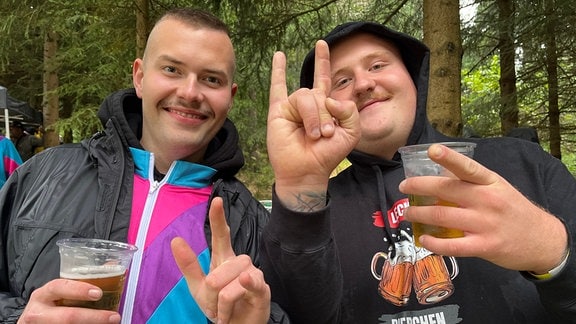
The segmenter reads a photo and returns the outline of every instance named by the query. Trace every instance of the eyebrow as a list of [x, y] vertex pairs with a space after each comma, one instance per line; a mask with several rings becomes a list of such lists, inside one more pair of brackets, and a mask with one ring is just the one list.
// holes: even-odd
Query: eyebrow
[[[375, 52], [370, 53], [360, 58], [360, 63], [364, 64], [373, 60], [377, 58], [381, 58], [384, 60], [390, 60], [390, 57], [394, 56], [393, 55], [393, 54], [390, 50], [384, 49], [382, 49]], [[332, 77], [333, 77], [338, 74], [342, 73], [343, 70], [347, 70], [348, 68], [349, 67], [344, 67], [333, 72], [331, 76]]]
[[[224, 71], [226, 70], [218, 69], [214, 69], [206, 68], [202, 71], [206, 73], [217, 75], [223, 78], [228, 82], [231, 77]], [[186, 64], [182, 61], [177, 59], [169, 55], [163, 54], [158, 57], [158, 61], [166, 61], [170, 62], [175, 65], [184, 65]]]
[[178, 65], [182, 65], [185, 63], [181, 61], [168, 55], [163, 54], [165, 55], [161, 55], [158, 57], [158, 61], [168, 61], [174, 64]]
[[390, 51], [386, 49], [382, 49], [365, 56], [360, 60], [364, 63], [368, 61], [372, 61], [376, 59], [381, 59], [386, 61], [390, 61], [391, 57], [393, 57], [393, 53]]

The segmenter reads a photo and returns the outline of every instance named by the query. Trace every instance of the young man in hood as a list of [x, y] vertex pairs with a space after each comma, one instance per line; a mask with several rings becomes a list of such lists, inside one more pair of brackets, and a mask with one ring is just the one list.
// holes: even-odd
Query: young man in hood
[[[118, 323], [121, 317], [123, 323], [206, 323], [207, 319], [224, 323], [262, 323], [283, 321], [282, 313], [270, 304], [270, 290], [257, 266], [260, 231], [270, 214], [235, 176], [244, 163], [235, 126], [227, 118], [237, 87], [233, 80], [235, 69], [235, 54], [226, 24], [209, 13], [190, 9], [174, 9], [166, 13], [151, 31], [143, 58], [134, 60], [133, 69], [133, 89], [116, 92], [106, 99], [98, 112], [105, 129], [82, 143], [56, 147], [36, 155], [14, 173], [0, 193], [1, 218], [0, 251], [0, 318], [3, 323]], [[120, 312], [59, 306], [62, 299], [97, 300], [103, 295], [100, 289], [87, 283], [59, 279], [57, 240], [71, 237], [91, 237], [132, 243], [138, 247], [127, 276]]]
[[[545, 152], [536, 143], [510, 138], [473, 139], [477, 145], [473, 160], [439, 145], [433, 145], [427, 152], [432, 159], [448, 168], [458, 178], [436, 177], [418, 177], [406, 179], [398, 149], [406, 145], [464, 140], [442, 135], [431, 127], [426, 117], [429, 64], [429, 49], [420, 41], [376, 23], [352, 22], [335, 27], [305, 58], [301, 72], [301, 88], [288, 97], [285, 78], [286, 59], [282, 53], [276, 53], [273, 61], [268, 128], [268, 149], [275, 176], [272, 216], [263, 233], [262, 268], [274, 298], [297, 323], [576, 323], [576, 261], [572, 238], [576, 232], [576, 181], [561, 162]], [[411, 226], [413, 221], [461, 229], [465, 237], [446, 239], [423, 236], [420, 240], [421, 247], [415, 246]], [[408, 194], [435, 196], [457, 206], [408, 207]], [[330, 173], [346, 156], [352, 165], [330, 180]]]

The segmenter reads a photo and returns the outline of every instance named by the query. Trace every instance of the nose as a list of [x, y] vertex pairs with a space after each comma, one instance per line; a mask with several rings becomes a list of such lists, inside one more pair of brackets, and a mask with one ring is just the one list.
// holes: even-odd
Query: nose
[[357, 72], [354, 76], [354, 92], [357, 97], [360, 97], [364, 95], [373, 91], [375, 87], [375, 82], [373, 78], [368, 75], [368, 73], [361, 72]]
[[201, 87], [201, 83], [195, 75], [191, 75], [187, 78], [182, 80], [181, 84], [178, 86], [177, 95], [181, 98], [188, 102], [198, 101], [202, 100], [203, 96]]

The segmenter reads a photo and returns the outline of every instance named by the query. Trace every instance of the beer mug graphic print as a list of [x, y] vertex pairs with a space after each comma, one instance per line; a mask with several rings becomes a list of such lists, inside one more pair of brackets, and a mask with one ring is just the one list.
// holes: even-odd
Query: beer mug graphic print
[[[396, 254], [392, 259], [390, 253], [378, 252], [373, 256], [371, 264], [371, 270], [373, 277], [380, 281], [378, 287], [378, 292], [384, 299], [397, 306], [403, 306], [408, 303], [412, 287], [413, 275], [413, 267], [415, 259], [414, 245], [411, 240], [403, 240], [395, 244], [396, 250]], [[380, 258], [384, 260], [381, 270], [381, 274], [378, 273], [378, 266]]]
[[[378, 291], [383, 298], [392, 304], [398, 306], [407, 306], [413, 287], [418, 302], [424, 305], [437, 303], [451, 296], [454, 291], [452, 280], [459, 274], [458, 266], [454, 257], [449, 257], [451, 268], [450, 274], [443, 256], [437, 255], [424, 248], [415, 247], [412, 239], [406, 239], [395, 243], [396, 253], [392, 259], [390, 253], [378, 252], [373, 256], [371, 264], [371, 271], [374, 278], [379, 280]], [[381, 258], [383, 262], [380, 274], [378, 265]]]
[[454, 257], [449, 257], [453, 273], [449, 274], [443, 256], [435, 254], [423, 248], [416, 248], [416, 260], [414, 266], [414, 273], [413, 284], [417, 299], [420, 304], [433, 304], [445, 299], [452, 295], [454, 288], [452, 281], [458, 274], [458, 266]]

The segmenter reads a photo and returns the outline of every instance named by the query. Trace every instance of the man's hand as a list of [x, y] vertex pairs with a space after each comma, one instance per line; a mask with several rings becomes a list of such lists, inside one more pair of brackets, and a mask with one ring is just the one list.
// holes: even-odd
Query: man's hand
[[400, 185], [400, 191], [412, 194], [435, 196], [443, 200], [455, 203], [459, 207], [439, 206], [411, 206], [405, 213], [406, 220], [464, 230], [465, 238], [441, 239], [426, 235], [420, 238], [421, 245], [440, 255], [477, 257], [482, 258], [502, 267], [514, 270], [520, 270], [544, 273], [560, 264], [565, 255], [567, 244], [567, 235], [565, 227], [559, 219], [532, 203], [502, 177], [469, 158], [443, 146], [437, 144], [431, 146], [428, 151], [430, 158], [451, 171], [457, 178], [430, 176], [412, 177], [404, 180]]
[[86, 324], [107, 323], [120, 323], [120, 316], [117, 312], [76, 307], [71, 307], [59, 306], [59, 302], [63, 299], [72, 300], [87, 300], [94, 301], [99, 300], [102, 296], [102, 290], [96, 286], [83, 282], [65, 279], [55, 279], [37, 289], [32, 293], [25, 309], [18, 322], [20, 324], [30, 324], [37, 323], [41, 324], [78, 323]]
[[254, 266], [249, 256], [245, 255], [235, 255], [231, 245], [230, 231], [225, 219], [222, 198], [216, 197], [212, 201], [209, 213], [210, 223], [212, 234], [212, 251], [210, 271], [207, 275], [204, 274], [194, 252], [182, 238], [173, 239], [171, 245], [174, 257], [179, 268], [187, 281], [190, 292], [208, 319], [214, 322], [223, 323], [266, 323], [270, 315], [270, 289], [264, 280], [263, 273]]
[[[286, 206], [293, 206], [306, 199], [307, 195], [321, 194], [325, 196], [328, 181], [330, 174], [355, 146], [360, 138], [359, 120], [356, 105], [351, 101], [338, 101], [330, 98], [331, 84], [330, 55], [328, 45], [323, 41], [318, 41], [315, 50], [315, 66], [314, 85], [312, 89], [302, 88], [288, 96], [286, 81], [286, 58], [280, 51], [274, 54], [270, 90], [270, 102], [267, 129], [267, 145], [270, 160], [275, 173], [276, 193]], [[297, 197], [303, 200], [298, 201]]]

